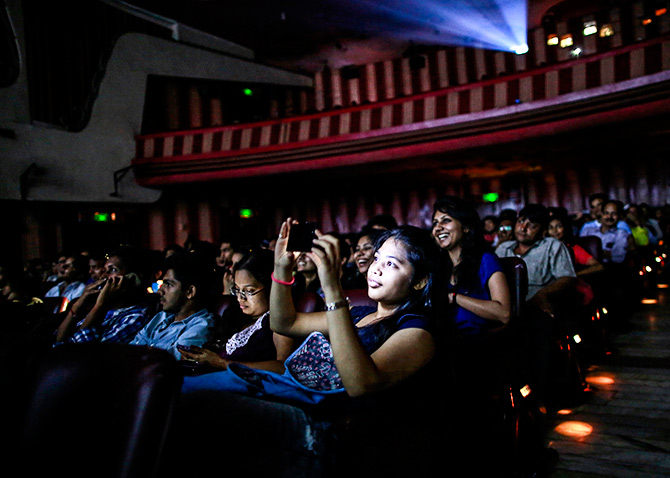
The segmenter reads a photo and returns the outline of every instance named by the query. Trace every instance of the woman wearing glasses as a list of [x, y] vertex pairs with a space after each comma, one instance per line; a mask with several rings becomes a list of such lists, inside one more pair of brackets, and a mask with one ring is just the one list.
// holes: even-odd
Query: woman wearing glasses
[[[291, 292], [298, 252], [287, 250], [292, 220], [283, 223], [277, 242], [270, 305], [272, 330], [303, 341], [286, 361], [284, 373], [253, 369], [232, 362], [227, 370], [184, 379], [175, 426], [179, 458], [186, 455], [183, 446], [191, 443], [183, 437], [197, 435], [197, 460], [188, 461], [188, 471], [215, 472], [225, 463], [226, 471], [239, 471], [247, 475], [283, 477], [298, 476], [323, 477], [355, 471], [365, 471], [354, 476], [375, 476], [399, 471], [416, 476], [428, 476], [428, 470], [419, 470], [430, 462], [416, 458], [430, 451], [432, 435], [425, 425], [435, 395], [426, 391], [434, 389], [432, 365], [437, 346], [433, 338], [433, 282], [436, 278], [439, 251], [428, 231], [408, 226], [385, 232], [376, 240], [372, 262], [367, 272], [368, 295], [378, 306], [350, 306], [341, 285], [339, 242], [336, 237], [319, 233], [309, 254], [316, 265], [325, 294], [326, 309], [320, 312], [304, 313], [296, 310]], [[401, 445], [403, 451], [391, 452], [389, 447]], [[363, 449], [363, 458], [353, 451]]]
[[223, 325], [227, 328], [234, 327], [236, 333], [223, 333], [223, 339], [201, 347], [193, 346], [188, 350], [184, 349], [180, 350], [184, 359], [196, 361], [203, 366], [218, 370], [226, 370], [231, 362], [241, 363], [252, 368], [283, 372], [283, 362], [294, 349], [294, 340], [274, 333], [269, 328], [269, 300], [271, 284], [271, 275], [274, 265], [273, 252], [268, 250], [258, 250], [245, 255], [233, 268], [234, 284], [230, 293], [236, 297], [241, 313], [240, 320], [229, 320]]

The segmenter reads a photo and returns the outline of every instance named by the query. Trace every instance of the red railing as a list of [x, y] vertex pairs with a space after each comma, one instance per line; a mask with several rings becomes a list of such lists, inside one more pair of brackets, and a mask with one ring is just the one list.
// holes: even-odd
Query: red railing
[[[459, 138], [460, 145], [465, 137], [575, 117], [584, 119], [584, 113], [575, 105], [600, 97], [604, 102], [597, 110], [633, 106], [628, 103], [606, 98], [622, 88], [633, 90], [649, 84], [667, 82], [670, 69], [670, 39], [666, 36], [592, 56], [513, 75], [377, 103], [279, 120], [240, 125], [138, 136], [136, 156], [133, 163], [139, 184], [154, 185], [208, 180], [294, 170], [337, 166], [364, 161], [379, 161], [404, 155], [397, 148], [412, 146], [412, 154], [430, 152], [432, 144], [444, 146], [444, 140]], [[647, 77], [649, 81], [629, 81]]]

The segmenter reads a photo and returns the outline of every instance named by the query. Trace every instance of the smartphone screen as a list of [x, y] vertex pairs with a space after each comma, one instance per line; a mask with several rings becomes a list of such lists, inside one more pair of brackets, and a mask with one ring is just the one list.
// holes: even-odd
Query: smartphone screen
[[310, 222], [305, 223], [293, 224], [290, 231], [288, 240], [287, 249], [289, 251], [307, 252], [312, 250], [313, 245], [313, 241], [316, 237], [315, 231], [316, 229], [316, 223]]

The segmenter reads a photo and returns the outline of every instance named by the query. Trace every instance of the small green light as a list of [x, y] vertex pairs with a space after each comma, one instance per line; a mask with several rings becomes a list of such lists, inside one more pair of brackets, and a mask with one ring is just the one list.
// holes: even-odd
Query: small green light
[[490, 202], [492, 203], [498, 201], [499, 197], [499, 195], [498, 193], [490, 192], [492, 193], [487, 193], [482, 196], [484, 201], [486, 202]]
[[253, 217], [253, 211], [250, 209], [246, 209], [242, 208], [244, 209], [240, 209], [239, 216], [244, 219], [248, 219]]
[[249, 88], [244, 88], [243, 91], [244, 95], [248, 96], [252, 96], [254, 91]]
[[93, 220], [99, 222], [108, 222], [110, 219], [110, 215], [109, 213], [105, 213], [95, 212], [93, 216]]

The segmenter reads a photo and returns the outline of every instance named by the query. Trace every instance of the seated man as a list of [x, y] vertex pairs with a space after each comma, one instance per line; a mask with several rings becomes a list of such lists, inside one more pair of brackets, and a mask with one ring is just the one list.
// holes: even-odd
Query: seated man
[[[579, 236], [583, 237], [590, 235], [596, 235], [596, 231], [601, 228], [601, 220], [605, 204], [610, 201], [605, 193], [597, 193], [592, 195], [589, 197], [590, 211], [590, 221], [584, 223], [579, 232]], [[631, 234], [631, 230], [628, 224], [623, 220], [622, 221], [621, 214], [617, 221], [617, 227]]]
[[89, 277], [85, 284], [88, 285], [101, 279], [105, 271], [106, 259], [105, 255], [99, 251], [95, 251], [89, 255]]
[[514, 232], [515, 240], [504, 242], [497, 247], [496, 254], [500, 257], [509, 257], [516, 256], [522, 258], [526, 263], [528, 274], [528, 292], [526, 300], [537, 305], [552, 316], [552, 300], [563, 291], [574, 286], [576, 275], [569, 250], [562, 242], [550, 237], [543, 237], [549, 223], [549, 213], [545, 206], [535, 204], [531, 204], [522, 209], [516, 222]]
[[139, 251], [129, 248], [121, 248], [111, 253], [105, 263], [104, 270], [100, 278], [88, 286], [83, 294], [71, 307], [67, 315], [56, 332], [56, 346], [66, 342], [110, 342], [129, 343], [146, 324], [153, 315], [153, 303], [147, 295], [144, 281], [140, 279], [144, 274]]
[[213, 288], [214, 273], [211, 261], [197, 253], [182, 252], [171, 255], [166, 261], [162, 286], [158, 292], [162, 309], [134, 338], [130, 344], [150, 346], [165, 349], [179, 360], [181, 355], [177, 347], [194, 345], [201, 346], [208, 340], [210, 328], [214, 325], [214, 315], [205, 308], [210, 298], [210, 292]]
[[615, 263], [619, 264], [623, 263], [629, 250], [633, 250], [635, 245], [630, 230], [626, 231], [618, 226], [622, 211], [621, 205], [618, 201], [610, 200], [603, 204], [600, 227], [592, 230], [589, 235], [597, 236], [601, 239], [603, 251], [603, 263]]
[[568, 249], [562, 242], [550, 237], [543, 237], [549, 222], [549, 214], [547, 208], [538, 204], [529, 204], [520, 211], [514, 230], [515, 240], [504, 242], [498, 246], [495, 252], [500, 257], [520, 257], [525, 261], [528, 274], [528, 292], [527, 296], [530, 340], [529, 349], [531, 367], [530, 374], [536, 390], [541, 397], [545, 385], [548, 363], [549, 341], [556, 325], [555, 318], [559, 307], [569, 305], [571, 297], [577, 304], [575, 295], [577, 280], [571, 256]]
[[77, 254], [72, 255], [68, 255], [64, 263], [61, 267], [62, 278], [60, 282], [47, 291], [44, 297], [64, 297], [70, 302], [81, 296], [85, 288], [85, 277], [88, 271], [88, 261], [84, 256]]

